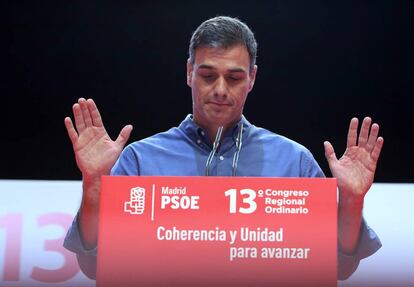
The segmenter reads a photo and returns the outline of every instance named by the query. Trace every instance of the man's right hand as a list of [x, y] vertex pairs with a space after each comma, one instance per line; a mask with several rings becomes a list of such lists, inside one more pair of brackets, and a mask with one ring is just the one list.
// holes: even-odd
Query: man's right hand
[[73, 146], [77, 164], [85, 180], [86, 179], [99, 178], [103, 175], [108, 175], [119, 156], [132, 131], [132, 126], [128, 125], [123, 128], [115, 141], [112, 141], [105, 129], [98, 109], [92, 99], [85, 100], [84, 98], [80, 98], [73, 106], [73, 111], [76, 128], [76, 130], [70, 117], [65, 117], [65, 125]]
[[[65, 117], [65, 125], [73, 146], [77, 164], [83, 176], [83, 193], [81, 206], [79, 210], [78, 224], [83, 245], [86, 249], [92, 249], [96, 247], [97, 242], [99, 215], [99, 197], [101, 185], [101, 175], [108, 175], [119, 156], [132, 131], [132, 126], [128, 125], [123, 128], [115, 141], [112, 141], [105, 129], [99, 112], [93, 100], [81, 98], [73, 106], [73, 111], [76, 128], [76, 130], [70, 117]], [[79, 263], [89, 265], [93, 262], [95, 264], [96, 258], [88, 259], [83, 255], [85, 262]]]

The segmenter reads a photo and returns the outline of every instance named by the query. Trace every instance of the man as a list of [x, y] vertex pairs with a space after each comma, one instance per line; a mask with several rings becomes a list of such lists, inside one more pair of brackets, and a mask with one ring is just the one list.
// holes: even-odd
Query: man
[[[309, 151], [302, 146], [286, 138], [255, 126], [248, 122], [242, 113], [247, 96], [254, 86], [257, 70], [255, 63], [257, 44], [253, 34], [247, 25], [236, 19], [228, 17], [216, 17], [206, 21], [199, 26], [191, 37], [187, 67], [187, 83], [192, 92], [193, 112], [177, 127], [132, 144], [122, 150], [132, 131], [132, 126], [128, 125], [123, 128], [115, 141], [111, 140], [105, 130], [98, 110], [93, 100], [78, 99], [73, 108], [76, 130], [70, 117], [65, 118], [65, 124], [74, 149], [76, 160], [83, 177], [83, 196], [78, 215], [65, 240], [65, 246], [76, 253], [81, 269], [91, 278], [95, 278], [100, 181], [101, 175], [182, 175], [191, 176], [208, 175], [231, 176], [312, 177], [324, 177], [323, 173]], [[351, 119], [348, 133], [347, 148], [343, 156], [338, 160], [330, 143], [324, 143], [326, 157], [333, 176], [337, 178], [339, 193], [338, 220], [338, 279], [345, 279], [353, 273], [361, 259], [374, 253], [381, 245], [375, 233], [367, 227], [362, 218], [363, 199], [372, 184], [377, 163], [384, 140], [378, 136], [379, 126], [371, 123], [371, 119], [367, 117], [363, 121], [358, 137], [358, 119]]]

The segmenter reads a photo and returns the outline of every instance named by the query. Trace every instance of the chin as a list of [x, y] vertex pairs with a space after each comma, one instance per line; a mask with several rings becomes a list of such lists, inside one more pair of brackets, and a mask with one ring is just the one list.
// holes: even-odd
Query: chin
[[210, 113], [207, 115], [209, 119], [213, 122], [220, 124], [224, 124], [230, 121], [230, 118], [228, 114], [222, 113], [218, 113], [212, 112], [214, 113]]

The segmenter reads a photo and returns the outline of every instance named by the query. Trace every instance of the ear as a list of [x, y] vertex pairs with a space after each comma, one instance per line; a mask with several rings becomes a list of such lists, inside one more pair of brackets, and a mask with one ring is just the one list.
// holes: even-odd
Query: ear
[[187, 85], [191, 87], [191, 84], [193, 72], [193, 64], [192, 64], [190, 59], [188, 59], [187, 62]]
[[254, 85], [257, 71], [258, 67], [257, 65], [254, 65], [253, 69], [250, 73], [249, 78], [250, 76], [249, 83], [249, 93], [252, 90]]

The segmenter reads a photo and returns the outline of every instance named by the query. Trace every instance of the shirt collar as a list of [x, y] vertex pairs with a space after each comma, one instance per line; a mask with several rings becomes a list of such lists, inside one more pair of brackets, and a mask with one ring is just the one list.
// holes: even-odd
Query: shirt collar
[[[178, 128], [191, 138], [195, 142], [199, 142], [200, 139], [202, 141], [209, 146], [212, 146], [207, 137], [207, 133], [202, 128], [197, 125], [193, 119], [193, 115], [189, 113], [181, 123]], [[250, 122], [242, 115], [240, 121], [232, 128], [223, 135], [223, 141], [227, 139], [227, 138], [231, 138], [236, 139], [238, 131], [241, 123], [243, 123], [243, 138], [247, 138], [250, 127], [252, 126]]]

